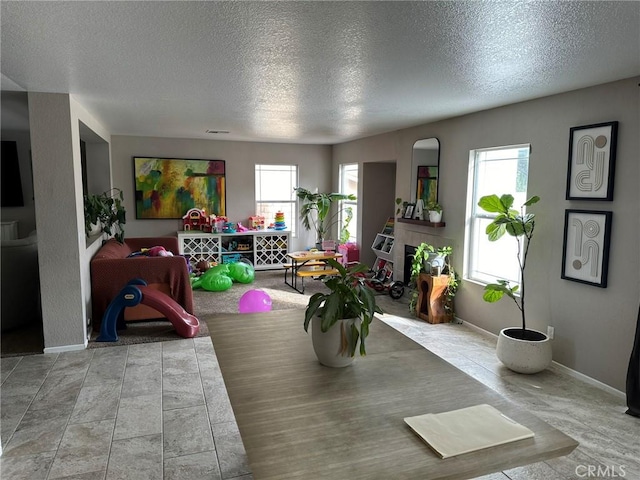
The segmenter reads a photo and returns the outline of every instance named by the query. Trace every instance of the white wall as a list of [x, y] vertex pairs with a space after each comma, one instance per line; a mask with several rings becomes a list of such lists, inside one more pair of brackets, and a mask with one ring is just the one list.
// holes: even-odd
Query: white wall
[[[127, 222], [125, 226], [125, 236], [131, 237], [144, 236], [175, 235], [177, 230], [182, 230], [182, 222], [178, 220], [163, 220], [135, 219], [135, 206], [133, 168], [133, 156], [141, 156], [171, 158], [217, 159], [226, 161], [227, 209], [227, 217], [233, 222], [241, 221], [246, 225], [247, 218], [255, 213], [255, 172], [254, 168], [256, 164], [279, 164], [298, 165], [299, 185], [312, 190], [317, 187], [320, 191], [331, 191], [331, 146], [265, 143], [167, 138], [122, 136], [112, 136], [112, 171], [114, 186], [123, 189], [125, 206], [127, 213]], [[305, 231], [296, 219], [287, 219], [285, 223], [298, 222], [299, 238], [292, 239], [292, 250], [298, 250], [312, 245], [316, 242], [313, 233]]]
[[79, 124], [80, 120], [108, 142], [109, 134], [81, 105], [68, 95], [29, 92], [29, 114], [34, 177], [34, 188], [37, 228], [45, 352], [84, 348], [86, 344], [86, 322], [90, 292], [89, 261], [96, 247], [92, 245], [88, 251], [85, 245]]
[[[528, 299], [527, 313], [531, 327], [546, 331], [547, 324], [555, 326], [554, 360], [620, 390], [624, 390], [626, 373], [634, 335], [640, 288], [640, 253], [638, 247], [640, 228], [639, 166], [638, 161], [640, 122], [638, 116], [638, 77], [626, 80], [494, 109], [334, 146], [334, 170], [339, 163], [377, 161], [397, 155], [396, 197], [411, 198], [411, 147], [418, 138], [437, 137], [440, 141], [440, 168], [439, 199], [444, 208], [447, 227], [442, 229], [414, 228], [404, 234], [436, 244], [447, 243], [454, 247], [453, 265], [462, 272], [469, 151], [476, 148], [525, 143], [531, 143], [528, 193], [540, 195], [542, 201], [534, 207], [537, 218], [536, 234], [531, 246], [527, 277]], [[571, 127], [616, 120], [619, 122], [614, 202], [565, 201], [569, 132]], [[603, 289], [561, 279], [564, 210], [575, 208], [613, 211], [613, 215], [608, 288]], [[519, 324], [519, 312], [512, 303], [504, 300], [497, 304], [487, 304], [482, 299], [482, 286], [463, 281], [456, 300], [457, 316], [494, 333], [505, 327]], [[396, 245], [396, 278], [401, 278], [403, 264], [398, 257], [402, 245]]]
[[377, 257], [371, 248], [377, 233], [381, 232], [388, 218], [395, 216], [394, 187], [395, 183], [396, 163], [377, 162], [361, 164], [361, 177], [362, 188], [358, 188], [362, 192], [360, 197], [363, 201], [359, 210], [362, 223], [360, 230], [360, 261], [373, 268]]

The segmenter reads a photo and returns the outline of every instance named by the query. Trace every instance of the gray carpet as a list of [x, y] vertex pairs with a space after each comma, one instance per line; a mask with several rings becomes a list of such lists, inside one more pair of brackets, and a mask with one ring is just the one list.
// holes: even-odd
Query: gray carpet
[[[328, 291], [320, 280], [306, 279], [305, 284], [305, 294], [301, 294], [284, 283], [284, 270], [256, 271], [255, 280], [250, 284], [234, 283], [230, 290], [222, 292], [216, 292], [201, 290], [194, 290], [194, 313], [201, 321], [198, 337], [209, 335], [205, 320], [209, 317], [221, 314], [232, 313], [238, 313], [239, 300], [245, 292], [254, 289], [261, 289], [269, 295], [272, 301], [272, 310], [281, 310], [299, 308], [304, 308], [312, 294], [321, 291]], [[118, 342], [96, 342], [97, 333], [92, 333], [88, 348], [99, 348], [122, 345], [157, 342], [181, 339], [169, 321], [165, 320], [153, 321], [129, 322], [126, 329], [118, 331]]]
[[245, 292], [254, 289], [261, 289], [269, 295], [272, 301], [272, 310], [283, 310], [297, 308], [306, 306], [311, 295], [321, 291], [328, 291], [321, 281], [307, 278], [305, 282], [305, 293], [301, 294], [284, 283], [284, 275], [283, 270], [273, 270], [269, 271], [256, 271], [254, 283], [248, 284], [234, 283], [230, 290], [223, 292], [213, 292], [202, 290], [193, 290], [195, 315], [199, 317], [203, 315], [215, 313], [238, 313], [239, 300]]

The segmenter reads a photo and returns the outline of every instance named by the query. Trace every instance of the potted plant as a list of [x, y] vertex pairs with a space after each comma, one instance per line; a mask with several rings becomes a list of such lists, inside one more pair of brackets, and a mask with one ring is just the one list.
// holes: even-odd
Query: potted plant
[[416, 249], [414, 253], [410, 270], [410, 285], [413, 290], [409, 305], [410, 312], [416, 314], [416, 306], [419, 295], [417, 283], [419, 275], [424, 272], [431, 273], [433, 266], [439, 268], [441, 274], [449, 275], [449, 279], [445, 291], [445, 310], [453, 316], [453, 301], [459, 285], [459, 278], [457, 274], [450, 263], [450, 257], [452, 253], [452, 246], [446, 246], [437, 249], [426, 242], [422, 242]]
[[375, 313], [382, 313], [372, 289], [365, 284], [365, 274], [369, 270], [366, 265], [359, 263], [347, 268], [332, 258], [327, 263], [339, 272], [336, 276], [326, 276], [321, 279], [330, 291], [316, 293], [310, 297], [305, 313], [304, 328], [308, 333], [309, 325], [312, 321], [312, 341], [315, 353], [323, 365], [333, 367], [343, 367], [352, 363], [359, 343], [360, 356], [366, 354], [365, 340], [369, 333], [369, 328]]
[[443, 208], [439, 203], [432, 201], [427, 204], [427, 209], [429, 213], [429, 221], [433, 223], [437, 223], [441, 222]]
[[340, 211], [346, 211], [347, 215], [339, 237], [343, 237], [342, 231], [347, 228], [349, 222], [352, 217], [352, 211], [351, 207], [345, 207], [330, 215], [333, 202], [344, 200], [357, 200], [354, 194], [329, 193], [321, 193], [313, 192], [301, 187], [295, 188], [297, 197], [303, 202], [300, 211], [300, 217], [306, 230], [311, 230], [312, 226], [316, 232], [316, 244], [318, 248], [321, 248], [322, 241], [326, 239], [326, 235], [330, 232], [331, 228], [338, 222]]
[[502, 280], [485, 286], [483, 299], [490, 303], [499, 301], [506, 295], [514, 301], [521, 314], [521, 328], [513, 327], [502, 329], [499, 335], [497, 346], [497, 355], [501, 362], [510, 369], [521, 373], [535, 373], [546, 369], [552, 361], [551, 343], [546, 334], [526, 327], [525, 306], [525, 271], [530, 242], [533, 236], [535, 225], [535, 215], [531, 213], [524, 213], [524, 208], [535, 204], [541, 199], [537, 196], [532, 196], [521, 206], [519, 211], [511, 208], [515, 199], [511, 194], [506, 194], [499, 197], [495, 194], [481, 197], [478, 204], [484, 211], [498, 214], [486, 229], [489, 241], [496, 241], [506, 233], [513, 237], [518, 244], [517, 256], [520, 272], [520, 285], [513, 285], [507, 280]]
[[396, 216], [401, 219], [404, 215], [404, 213], [406, 208], [409, 203], [408, 201], [403, 201], [402, 198], [398, 197], [395, 199], [396, 209]]
[[117, 187], [99, 194], [85, 195], [84, 200], [85, 233], [88, 238], [92, 233], [93, 225], [98, 225], [101, 231], [109, 236], [113, 235], [118, 242], [122, 243], [124, 239], [124, 225], [126, 222], [126, 213], [123, 204], [123, 192]]

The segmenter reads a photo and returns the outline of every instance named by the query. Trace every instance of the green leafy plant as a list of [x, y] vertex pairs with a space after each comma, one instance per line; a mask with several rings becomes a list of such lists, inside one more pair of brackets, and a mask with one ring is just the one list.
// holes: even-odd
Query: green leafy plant
[[[505, 194], [500, 197], [494, 194], [481, 197], [477, 205], [489, 213], [498, 213], [493, 221], [487, 226], [486, 231], [489, 241], [497, 241], [506, 233], [515, 238], [518, 246], [517, 256], [520, 272], [520, 285], [513, 285], [507, 280], [500, 280], [496, 283], [486, 285], [484, 290], [483, 299], [491, 303], [499, 301], [505, 295], [512, 299], [521, 313], [523, 336], [526, 329], [525, 308], [525, 269], [529, 247], [535, 228], [535, 215], [530, 213], [524, 213], [525, 208], [538, 202], [541, 198], [533, 195], [518, 210], [512, 209], [514, 198], [511, 194]], [[519, 290], [519, 300], [516, 294]]]
[[311, 320], [315, 315], [321, 318], [321, 330], [326, 333], [338, 320], [356, 318], [361, 320], [360, 325], [355, 324], [351, 326], [351, 337], [346, 336], [341, 331], [343, 340], [347, 337], [350, 338], [350, 342], [342, 341], [343, 349], [340, 353], [351, 357], [355, 355], [358, 339], [360, 339], [359, 355], [366, 355], [365, 340], [369, 333], [369, 326], [373, 319], [375, 313], [383, 313], [377, 304], [374, 292], [365, 282], [365, 274], [368, 270], [368, 266], [359, 263], [347, 268], [332, 258], [326, 262], [340, 273], [338, 275], [322, 277], [322, 280], [329, 290], [329, 293], [319, 292], [310, 297], [305, 313], [304, 328], [307, 332]]
[[449, 313], [453, 313], [453, 300], [457, 292], [459, 285], [459, 277], [450, 264], [450, 257], [453, 251], [451, 246], [445, 246], [437, 249], [428, 243], [423, 242], [417, 246], [413, 256], [410, 271], [410, 286], [412, 289], [412, 294], [409, 305], [409, 311], [415, 314], [415, 309], [419, 295], [417, 285], [417, 281], [420, 274], [427, 271], [425, 265], [430, 259], [442, 257], [444, 263], [442, 273], [450, 276], [449, 280], [445, 293], [446, 299], [445, 304], [445, 308]]
[[307, 231], [313, 228], [316, 232], [316, 241], [319, 243], [326, 239], [326, 236], [334, 225], [338, 223], [339, 219], [339, 213], [344, 210], [347, 214], [345, 222], [341, 227], [339, 238], [344, 238], [343, 230], [347, 228], [348, 224], [352, 217], [352, 211], [351, 207], [345, 207], [331, 214], [331, 207], [333, 203], [342, 200], [356, 200], [356, 196], [352, 194], [330, 193], [315, 193], [301, 187], [295, 188], [297, 197], [303, 202], [300, 211], [300, 218]]
[[396, 216], [401, 215], [403, 215], [406, 208], [409, 202], [401, 200], [403, 199], [399, 197], [395, 199], [396, 207]]
[[427, 204], [426, 209], [429, 211], [435, 211], [441, 213], [443, 209], [441, 205], [439, 203], [435, 202], [432, 201]]
[[124, 239], [124, 225], [126, 222], [126, 213], [123, 204], [123, 192], [117, 187], [99, 194], [85, 195], [84, 200], [84, 209], [85, 233], [88, 238], [91, 234], [92, 226], [96, 224], [100, 226], [101, 231], [109, 236], [114, 236], [118, 242], [122, 243]]

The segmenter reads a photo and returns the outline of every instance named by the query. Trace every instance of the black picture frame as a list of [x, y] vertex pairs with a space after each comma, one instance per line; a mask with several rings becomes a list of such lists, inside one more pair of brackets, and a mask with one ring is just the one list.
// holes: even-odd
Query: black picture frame
[[412, 219], [414, 210], [415, 208], [415, 203], [408, 203], [406, 207], [403, 216], [403, 218], [408, 219]]
[[608, 266], [612, 219], [613, 215], [611, 211], [565, 209], [565, 216], [561, 278], [568, 280], [603, 288], [607, 288]]
[[613, 201], [615, 163], [617, 148], [617, 141], [618, 121], [601, 123], [570, 128], [569, 149], [566, 194], [566, 200], [592, 200]]

